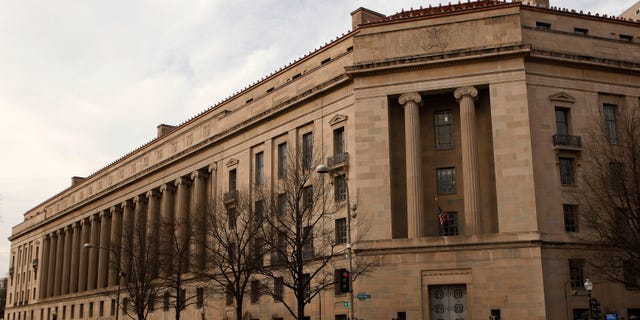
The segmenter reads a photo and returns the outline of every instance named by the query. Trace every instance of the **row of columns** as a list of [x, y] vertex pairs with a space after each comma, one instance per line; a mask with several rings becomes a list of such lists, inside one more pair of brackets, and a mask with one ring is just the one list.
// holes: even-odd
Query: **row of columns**
[[[478, 93], [474, 87], [461, 87], [454, 90], [454, 97], [458, 101], [460, 109], [460, 117], [462, 162], [465, 228], [466, 232], [471, 235], [477, 235], [482, 233], [481, 222], [481, 206], [479, 172], [479, 162], [476, 138], [476, 128], [475, 103]], [[425, 218], [422, 167], [422, 145], [420, 135], [420, 116], [419, 107], [423, 102], [421, 95], [416, 92], [402, 94], [399, 98], [399, 102], [404, 109], [406, 155], [406, 181], [408, 238], [415, 238], [425, 236]]]
[[[42, 274], [39, 285], [40, 289], [39, 297], [44, 298], [115, 286], [119, 278], [118, 273], [122, 271], [128, 274], [132, 265], [132, 257], [142, 257], [148, 249], [149, 265], [155, 268], [152, 272], [158, 272], [157, 260], [161, 244], [159, 235], [173, 235], [175, 230], [178, 243], [190, 240], [195, 244], [190, 245], [189, 255], [186, 259], [186, 265], [204, 266], [204, 247], [186, 236], [204, 237], [204, 228], [206, 224], [206, 206], [215, 187], [215, 179], [209, 179], [211, 189], [207, 183], [207, 179], [217, 166], [211, 165], [208, 169], [198, 170], [187, 177], [183, 177], [125, 201], [49, 233], [44, 236], [42, 255]], [[90, 248], [84, 247], [86, 243], [92, 244]], [[194, 261], [189, 261], [189, 257], [194, 257]]]

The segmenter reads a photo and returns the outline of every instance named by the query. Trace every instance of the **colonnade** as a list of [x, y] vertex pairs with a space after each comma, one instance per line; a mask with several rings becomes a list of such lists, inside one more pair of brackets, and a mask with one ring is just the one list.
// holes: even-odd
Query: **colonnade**
[[[454, 96], [460, 105], [460, 117], [462, 161], [465, 227], [466, 235], [477, 235], [482, 233], [480, 186], [479, 175], [479, 162], [476, 138], [476, 128], [475, 103], [478, 93], [474, 87], [461, 87], [454, 90]], [[416, 92], [401, 94], [398, 101], [404, 108], [406, 156], [406, 185], [408, 237], [413, 238], [425, 236], [425, 220], [423, 186], [421, 141], [420, 134], [420, 115], [419, 108], [423, 101], [421, 95]]]
[[[188, 266], [204, 267], [204, 247], [186, 237], [205, 237], [203, 232], [206, 225], [206, 205], [214, 200], [215, 180], [217, 166], [213, 164], [207, 168], [195, 171], [191, 174], [163, 184], [142, 194], [138, 194], [115, 205], [98, 211], [50, 232], [44, 236], [42, 256], [42, 275], [39, 280], [40, 299], [104, 288], [117, 285], [119, 271], [127, 273], [132, 265], [131, 257], [141, 257], [147, 249], [154, 272], [158, 272], [158, 257], [162, 239], [159, 235], [172, 235], [175, 231], [178, 243], [192, 242], [185, 263]], [[90, 243], [92, 247], [84, 247], [85, 243]]]

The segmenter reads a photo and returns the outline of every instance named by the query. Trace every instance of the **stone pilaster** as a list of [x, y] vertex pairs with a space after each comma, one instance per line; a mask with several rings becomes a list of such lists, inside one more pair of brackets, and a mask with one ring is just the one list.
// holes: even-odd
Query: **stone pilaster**
[[62, 271], [61, 290], [61, 294], [68, 294], [69, 292], [70, 277], [72, 254], [72, 248], [73, 226], [71, 225], [66, 227], [65, 228], [64, 247], [64, 251]]
[[[100, 249], [96, 248], [86, 248], [89, 252], [89, 258], [87, 282], [87, 290], [91, 290], [96, 289], [97, 281], [97, 277], [98, 271], [97, 267], [99, 263], [99, 253]], [[89, 242], [93, 245], [98, 245], [100, 242], [100, 218], [98, 214], [94, 214], [90, 219], [91, 225], [90, 230], [91, 237]]]
[[407, 206], [408, 238], [415, 238], [423, 236], [424, 228], [424, 208], [421, 151], [420, 122], [419, 106], [422, 101], [421, 96], [415, 92], [402, 94], [399, 99], [399, 103], [404, 107], [405, 133], [406, 155], [406, 172], [407, 194]]
[[80, 255], [80, 250], [83, 250], [81, 240], [81, 225], [78, 221], [72, 224], [73, 231], [71, 255], [71, 266], [69, 284], [69, 292], [74, 293], [78, 291], [78, 278]]
[[462, 157], [464, 189], [465, 225], [465, 233], [468, 235], [477, 235], [482, 233], [480, 188], [479, 175], [479, 164], [476, 137], [475, 98], [476, 100], [478, 92], [474, 87], [462, 87], [455, 90], [454, 95], [460, 105], [460, 116], [462, 143]]
[[109, 265], [109, 258], [111, 253], [110, 238], [110, 233], [111, 215], [109, 211], [105, 210], [100, 213], [100, 237], [99, 235], [100, 243], [100, 248], [95, 248], [92, 250], [97, 250], [99, 253], [98, 269], [97, 284], [96, 288], [102, 288], [107, 286], [108, 275]]
[[108, 281], [108, 285], [111, 286], [117, 285], [118, 274], [120, 267], [121, 246], [122, 228], [122, 211], [120, 207], [116, 206], [110, 208], [111, 217], [110, 240], [110, 244], [112, 248], [113, 258], [110, 262], [109, 274]]
[[84, 244], [90, 242], [90, 222], [88, 218], [86, 218], [81, 221], [82, 234], [81, 235], [81, 241], [80, 256], [78, 278], [78, 292], [82, 292], [87, 290], [88, 269], [89, 261], [89, 255], [90, 253], [88, 248], [84, 248]]

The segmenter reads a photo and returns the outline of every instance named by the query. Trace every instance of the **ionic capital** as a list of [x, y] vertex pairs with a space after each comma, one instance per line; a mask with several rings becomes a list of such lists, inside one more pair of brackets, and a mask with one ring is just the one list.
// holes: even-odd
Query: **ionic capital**
[[153, 197], [160, 197], [160, 193], [156, 190], [154, 188], [154, 190], [147, 191], [145, 195], [147, 199], [151, 199]]
[[183, 185], [188, 186], [189, 184], [189, 180], [183, 177], [179, 177], [181, 178], [177, 178], [174, 182], [174, 184], [177, 188], [178, 187], [182, 184], [185, 184]]
[[112, 215], [117, 213], [121, 211], [122, 210], [121, 206], [115, 205], [111, 207], [110, 206], [109, 210]]
[[111, 217], [111, 213], [109, 209], [106, 209], [102, 210], [99, 214], [99, 215], [101, 218], [104, 217], [109, 218]]
[[411, 93], [406, 93], [401, 95], [398, 100], [401, 105], [404, 106], [408, 102], [414, 102], [415, 104], [419, 104], [423, 101], [419, 93], [415, 92], [409, 92]]
[[472, 86], [468, 86], [466, 87], [461, 87], [455, 90], [454, 95], [455, 99], [459, 101], [464, 96], [468, 95], [472, 98], [476, 99], [478, 95], [478, 91]]
[[138, 195], [134, 197], [133, 200], [134, 205], [143, 204], [147, 202], [147, 198], [146, 197], [141, 195]]
[[130, 208], [132, 207], [132, 203], [131, 200], [126, 200], [122, 202], [120, 206], [121, 206], [122, 210], [127, 209], [125, 208]]
[[204, 178], [208, 177], [208, 173], [204, 172], [200, 170], [197, 170], [193, 172], [190, 177], [192, 179], [190, 180], [195, 180], [199, 178]]
[[218, 164], [216, 163], [212, 163], [212, 164], [208, 166], [208, 172], [211, 173], [215, 171], [217, 171]]
[[174, 191], [175, 188], [173, 184], [171, 183], [166, 183], [162, 185], [161, 185], [159, 190], [160, 190], [161, 193], [165, 193], [165, 191]]

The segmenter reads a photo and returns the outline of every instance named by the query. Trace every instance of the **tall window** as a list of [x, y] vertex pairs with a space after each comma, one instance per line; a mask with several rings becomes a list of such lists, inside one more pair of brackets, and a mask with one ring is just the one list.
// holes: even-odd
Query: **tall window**
[[569, 271], [571, 287], [575, 289], [580, 289], [584, 288], [584, 259], [569, 259]]
[[302, 198], [303, 206], [303, 210], [311, 210], [313, 205], [313, 186], [305, 186], [302, 191], [303, 191]]
[[302, 135], [302, 163], [303, 169], [311, 169], [312, 164], [313, 160], [313, 135], [312, 131]]
[[228, 306], [232, 306], [233, 304], [234, 298], [232, 293], [230, 289], [228, 287], [226, 290], [226, 305]]
[[251, 303], [257, 303], [259, 302], [260, 294], [260, 281], [258, 280], [252, 280], [250, 284], [250, 299]]
[[310, 281], [311, 279], [310, 274], [306, 273], [303, 276], [304, 294], [305, 298], [310, 298], [311, 292], [311, 285]]
[[280, 217], [284, 217], [285, 213], [286, 215], [287, 207], [287, 195], [286, 193], [282, 193], [277, 195], [277, 213]]
[[603, 111], [605, 126], [608, 142], [611, 144], [618, 144], [617, 138], [616, 117], [616, 112], [617, 106], [612, 104], [603, 104]]
[[334, 177], [334, 193], [335, 201], [342, 201], [346, 200], [347, 191], [347, 186], [346, 175], [342, 174], [344, 175], [339, 175]]
[[168, 311], [170, 307], [170, 293], [167, 291], [165, 291], [163, 295], [163, 311]]
[[451, 167], [449, 168], [441, 168], [437, 169], [437, 186], [438, 194], [442, 195], [445, 194], [456, 194], [456, 181], [455, 168]]
[[287, 144], [288, 143], [285, 142], [278, 144], [277, 148], [278, 160], [278, 178], [281, 179], [286, 178], [287, 170]]
[[235, 191], [237, 187], [237, 174], [236, 169], [233, 169], [229, 171], [229, 191]]
[[284, 282], [282, 277], [276, 277], [274, 280], [274, 293], [273, 298], [274, 296], [274, 301], [282, 301], [283, 296], [284, 292]]
[[574, 160], [570, 158], [559, 158], [560, 174], [561, 185], [573, 185], [575, 184], [574, 173]]
[[334, 155], [338, 155], [344, 153], [345, 151], [345, 142], [344, 127], [341, 127], [334, 130], [333, 131], [333, 143]]
[[577, 205], [565, 204], [563, 204], [564, 223], [566, 232], [577, 232], [578, 230], [577, 211]]
[[555, 110], [556, 122], [556, 133], [559, 135], [565, 135], [565, 136], [569, 134], [569, 130], [568, 117], [569, 110], [564, 108], [556, 108]]
[[313, 247], [314, 249], [313, 242], [314, 238], [313, 233], [313, 228], [312, 226], [308, 226], [303, 228], [303, 234], [304, 238], [303, 247], [303, 257], [307, 258], [311, 258], [313, 255]]
[[347, 242], [347, 219], [345, 218], [340, 218], [335, 220], [335, 243], [338, 244], [343, 244]]
[[196, 307], [198, 308], [202, 308], [204, 305], [204, 288], [198, 287], [200, 288], [196, 288]]
[[457, 212], [447, 212], [446, 217], [441, 223], [441, 235], [444, 236], [454, 236], [459, 235], [458, 224], [458, 217]]
[[450, 110], [447, 111], [437, 112], [434, 114], [435, 118], [436, 138], [436, 150], [444, 150], [453, 149], [454, 145], [453, 146], [452, 114]]
[[258, 185], [262, 185], [264, 182], [264, 154], [263, 152], [259, 152], [255, 154], [255, 184]]
[[232, 230], [236, 228], [236, 226], [238, 215], [235, 207], [231, 207], [227, 209], [228, 217], [228, 228]]
[[254, 203], [255, 208], [255, 214], [254, 212], [256, 222], [261, 223], [264, 219], [264, 214], [265, 208], [264, 201], [262, 200], [259, 200]]

